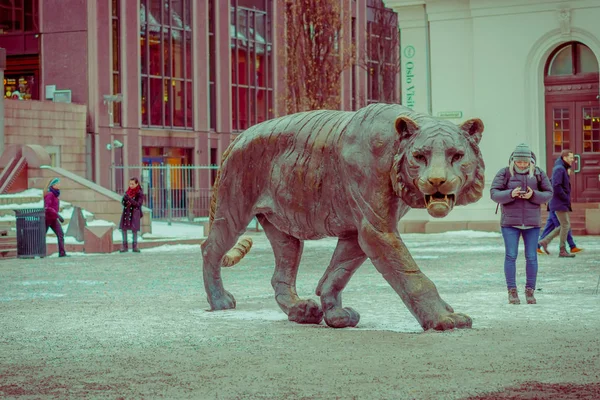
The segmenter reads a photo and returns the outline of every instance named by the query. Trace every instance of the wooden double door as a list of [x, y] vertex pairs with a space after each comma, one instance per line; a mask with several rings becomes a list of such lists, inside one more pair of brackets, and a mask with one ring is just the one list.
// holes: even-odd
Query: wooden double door
[[550, 177], [555, 162], [565, 148], [572, 150], [575, 156], [571, 174], [572, 202], [600, 202], [600, 101], [594, 96], [590, 96], [586, 99], [581, 97], [570, 100], [568, 96], [561, 96], [560, 101], [546, 101], [546, 140], [547, 172]]

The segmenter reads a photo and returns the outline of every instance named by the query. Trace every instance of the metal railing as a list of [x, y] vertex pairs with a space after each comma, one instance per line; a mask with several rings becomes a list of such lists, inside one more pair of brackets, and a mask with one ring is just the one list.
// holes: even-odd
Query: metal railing
[[165, 220], [169, 222], [176, 220], [185, 220], [192, 221], [198, 218], [207, 218], [209, 214], [210, 200], [213, 191], [210, 183], [214, 181], [218, 169], [217, 165], [194, 166], [190, 165], [176, 165], [162, 164], [158, 165], [128, 166], [111, 166], [111, 189], [122, 195], [127, 191], [130, 176], [138, 177], [144, 193], [144, 205], [152, 210], [152, 219], [157, 220]]

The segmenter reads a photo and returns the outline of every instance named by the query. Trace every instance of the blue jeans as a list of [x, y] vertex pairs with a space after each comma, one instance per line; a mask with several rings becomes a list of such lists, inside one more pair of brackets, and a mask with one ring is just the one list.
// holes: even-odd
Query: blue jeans
[[516, 262], [518, 254], [518, 249], [519, 239], [522, 234], [525, 247], [526, 271], [526, 288], [535, 289], [538, 268], [537, 253], [537, 245], [540, 228], [521, 229], [510, 227], [502, 227], [501, 229], [505, 244], [505, 256], [504, 269], [507, 286], [507, 289], [516, 288]]
[[[560, 222], [559, 222], [557, 217], [555, 211], [551, 211], [548, 215], [548, 218], [544, 229], [538, 240], [541, 240], [547, 236], [556, 228], [560, 226]], [[576, 247], [572, 234], [571, 230], [568, 231], [567, 241], [571, 249]], [[539, 244], [537, 248], [540, 248]]]

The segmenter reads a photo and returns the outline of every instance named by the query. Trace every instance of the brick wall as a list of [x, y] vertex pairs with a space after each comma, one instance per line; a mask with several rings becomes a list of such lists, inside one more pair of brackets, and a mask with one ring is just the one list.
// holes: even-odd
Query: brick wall
[[83, 177], [86, 177], [86, 125], [87, 111], [85, 105], [60, 103], [56, 103], [48, 101], [29, 101], [5, 100], [5, 146], [11, 144], [37, 144], [44, 147], [51, 146], [58, 146], [60, 150], [60, 162], [59, 166]]

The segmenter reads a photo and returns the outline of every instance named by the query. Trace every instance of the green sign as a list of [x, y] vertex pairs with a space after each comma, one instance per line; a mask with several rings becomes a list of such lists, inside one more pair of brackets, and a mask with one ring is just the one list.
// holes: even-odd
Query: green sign
[[462, 111], [443, 111], [437, 113], [437, 117], [442, 118], [453, 119], [458, 118], [462, 118], [463, 114]]
[[403, 53], [407, 60], [404, 65], [404, 81], [406, 89], [404, 90], [406, 97], [405, 105], [410, 108], [414, 108], [415, 104], [415, 86], [413, 83], [415, 76], [415, 64], [412, 60], [416, 52], [415, 48], [411, 44], [404, 49]]

